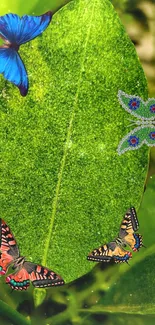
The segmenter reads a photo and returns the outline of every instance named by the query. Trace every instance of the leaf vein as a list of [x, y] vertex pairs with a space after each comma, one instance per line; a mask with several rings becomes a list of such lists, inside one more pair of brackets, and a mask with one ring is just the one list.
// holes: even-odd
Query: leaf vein
[[43, 265], [46, 265], [48, 252], [49, 247], [52, 234], [53, 226], [57, 208], [61, 183], [66, 160], [69, 143], [71, 137], [73, 121], [75, 116], [76, 107], [77, 107], [80, 88], [82, 78], [82, 74], [84, 67], [85, 58], [87, 49], [87, 46], [90, 34], [93, 18], [95, 2], [94, 0], [92, 11], [90, 19], [90, 23], [88, 29], [82, 57], [81, 63], [81, 67], [78, 81], [77, 86], [77, 90], [75, 96], [73, 107], [67, 133], [66, 141], [64, 147], [64, 151], [60, 166], [60, 169], [58, 175], [58, 179], [56, 187], [55, 195], [53, 200], [52, 209], [51, 222], [50, 220], [49, 230], [45, 244], [44, 252], [42, 262]]

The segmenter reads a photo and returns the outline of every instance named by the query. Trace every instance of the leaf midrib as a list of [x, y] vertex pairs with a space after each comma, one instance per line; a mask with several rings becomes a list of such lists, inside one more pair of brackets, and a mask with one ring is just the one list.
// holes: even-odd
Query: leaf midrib
[[[153, 308], [154, 306], [150, 304], [146, 304], [140, 305], [136, 304], [138, 305], [117, 305], [113, 306], [113, 305], [104, 306], [102, 305], [92, 306], [90, 310], [88, 307], [87, 312], [92, 313], [101, 313], [118, 314], [143, 315], [155, 315], [155, 308]], [[85, 312], [85, 309], [80, 309], [79, 311], [81, 312]]]
[[95, 5], [95, 1], [94, 1], [91, 14], [90, 21], [87, 32], [87, 34], [82, 56], [80, 74], [79, 72], [79, 77], [77, 85], [77, 90], [75, 96], [74, 102], [68, 129], [67, 134], [66, 141], [64, 147], [64, 151], [60, 166], [60, 169], [58, 175], [58, 180], [56, 186], [55, 195], [53, 199], [52, 208], [52, 212], [50, 222], [48, 235], [46, 237], [45, 247], [42, 260], [42, 265], [46, 265], [49, 247], [52, 234], [53, 227], [56, 213], [61, 183], [63, 175], [63, 171], [64, 171], [67, 154], [68, 149], [72, 131], [73, 120], [74, 120], [76, 108], [77, 106], [80, 89], [81, 82], [82, 78], [82, 71], [83, 73], [85, 59], [87, 47], [88, 42], [91, 28], [93, 19], [94, 9]]

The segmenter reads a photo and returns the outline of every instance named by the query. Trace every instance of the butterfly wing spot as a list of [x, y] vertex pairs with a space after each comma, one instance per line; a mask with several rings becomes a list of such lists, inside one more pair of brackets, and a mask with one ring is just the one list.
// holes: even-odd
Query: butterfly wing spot
[[26, 290], [29, 286], [30, 284], [29, 275], [25, 269], [23, 268], [21, 268], [21, 269], [14, 273], [15, 274], [10, 274], [10, 275], [6, 277], [6, 283], [14, 290], [21, 290], [19, 291]]
[[5, 275], [7, 270], [5, 269], [1, 266], [0, 267], [0, 275]]
[[18, 290], [22, 291], [23, 290], [27, 290], [28, 286], [29, 288], [30, 282], [29, 280], [25, 280], [21, 282], [18, 282], [8, 276], [6, 279], [6, 283], [14, 290]]
[[140, 100], [136, 98], [131, 98], [128, 103], [128, 107], [132, 110], [134, 111], [138, 109], [140, 105]]
[[139, 142], [139, 138], [135, 136], [131, 135], [128, 139], [127, 142], [128, 140], [129, 146], [134, 147], [138, 146]]
[[139, 247], [140, 249], [143, 245], [142, 235], [136, 233], [136, 234], [133, 235], [135, 240], [134, 246], [132, 247], [133, 251], [136, 251], [134, 252], [139, 251]]
[[155, 140], [155, 131], [153, 131], [149, 133], [149, 136], [151, 140]]
[[132, 257], [132, 253], [129, 251], [127, 251], [118, 246], [117, 246], [114, 252], [113, 258], [114, 258], [115, 263], [122, 263], [126, 262], [127, 263], [129, 259], [133, 258]]
[[155, 103], [151, 105], [150, 106], [150, 111], [155, 114]]

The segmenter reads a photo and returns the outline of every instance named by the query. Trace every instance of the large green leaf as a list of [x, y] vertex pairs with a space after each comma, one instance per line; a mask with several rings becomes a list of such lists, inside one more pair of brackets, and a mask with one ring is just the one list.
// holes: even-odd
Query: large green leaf
[[29, 72], [30, 88], [26, 98], [20, 97], [18, 90], [1, 76], [0, 86], [2, 90], [0, 102], [1, 106], [1, 142], [2, 158], [1, 181], [1, 214], [11, 227], [21, 248], [21, 253], [38, 263], [42, 263], [62, 275], [67, 283], [92, 269], [94, 264], [86, 260], [87, 253], [96, 246], [115, 237], [123, 214], [128, 207], [132, 204], [138, 207], [142, 194], [147, 170], [148, 150], [146, 146], [135, 152], [130, 152], [119, 157], [116, 150], [121, 137], [128, 132], [128, 115], [120, 106], [117, 99], [117, 93], [120, 88], [130, 94], [136, 94], [146, 99], [147, 95], [146, 81], [134, 48], [112, 6], [108, 0], [78, 0], [70, 3], [54, 15], [52, 23], [43, 35], [32, 42], [21, 47], [20, 53]]

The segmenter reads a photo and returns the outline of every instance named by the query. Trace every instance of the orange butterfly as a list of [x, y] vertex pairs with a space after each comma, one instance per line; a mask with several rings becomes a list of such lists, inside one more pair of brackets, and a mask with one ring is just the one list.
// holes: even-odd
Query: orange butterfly
[[124, 262], [128, 263], [128, 259], [132, 258], [132, 253], [129, 251], [124, 250], [123, 247], [130, 246], [133, 251], [137, 251], [143, 246], [144, 246], [142, 242], [142, 236], [134, 232], [138, 230], [139, 226], [138, 220], [135, 208], [131, 207], [126, 213], [121, 224], [119, 234], [117, 238], [109, 243], [99, 247], [99, 248], [95, 249], [88, 255], [87, 259], [92, 261], [101, 262], [108, 262], [112, 260], [113, 259], [115, 263], [120, 263]]

